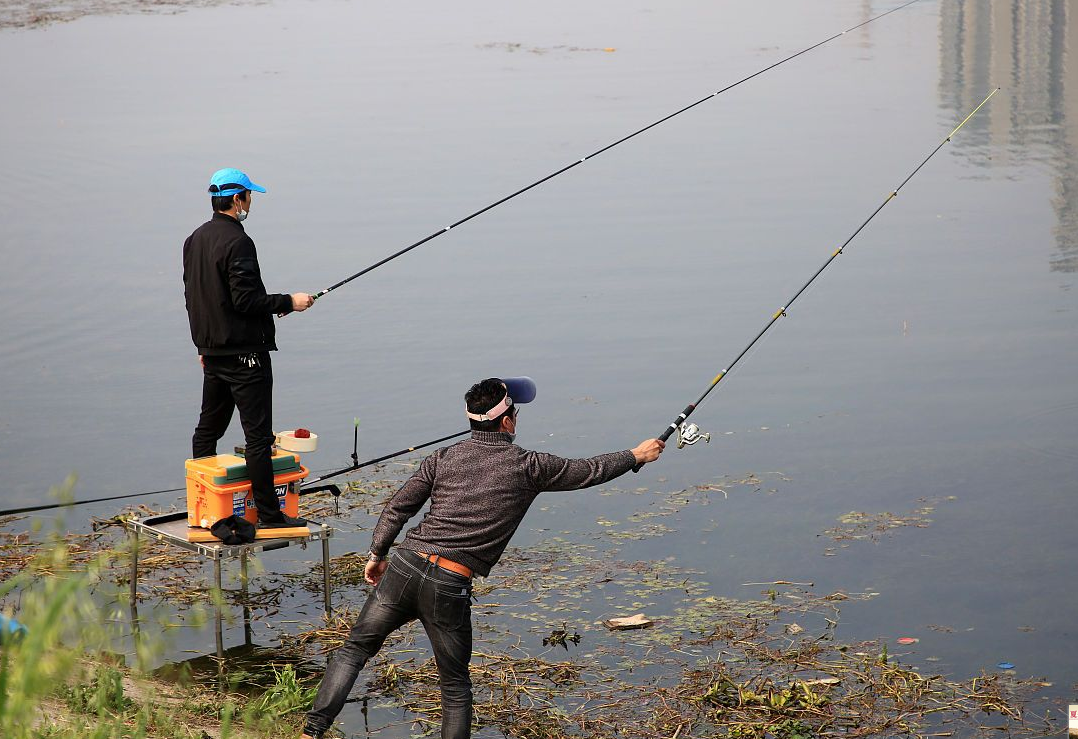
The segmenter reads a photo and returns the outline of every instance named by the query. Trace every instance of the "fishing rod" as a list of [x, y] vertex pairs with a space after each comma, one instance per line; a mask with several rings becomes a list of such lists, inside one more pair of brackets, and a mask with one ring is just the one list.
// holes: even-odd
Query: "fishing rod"
[[[1001, 88], [997, 87], [936, 146], [932, 151], [884, 200], [872, 213], [830, 256], [801, 288], [782, 306], [774, 313], [764, 327], [727, 367], [719, 372], [696, 401], [688, 405], [663, 432], [658, 438], [665, 442], [673, 433], [678, 432], [678, 446], [691, 445], [703, 438], [710, 441], [710, 435], [701, 434], [695, 424], [690, 424], [683, 429], [683, 425], [686, 420], [721, 381], [779, 319], [787, 316], [786, 311], [844, 250], [878, 213], [882, 210], [934, 155], [948, 143], [951, 139]], [[637, 472], [644, 464], [638, 464], [633, 469]]]
[[[348, 467], [325, 474], [302, 484], [307, 486], [375, 464], [470, 433], [470, 430], [465, 430], [362, 462], [359, 462], [354, 451], [353, 456], [354, 463]], [[88, 504], [183, 491], [187, 488], [182, 488], [167, 489], [98, 498], [86, 500], [72, 501], [10, 509], [0, 511], [0, 517], [62, 508], [79, 506]], [[300, 495], [321, 491], [313, 489], [301, 489]]]
[[298, 493], [299, 496], [322, 492], [330, 492], [333, 496], [336, 515], [340, 515], [339, 502], [342, 492], [338, 484], [314, 485], [325, 480], [374, 464], [426, 447], [434, 445], [470, 433], [469, 429], [449, 435], [361, 463], [359, 462], [355, 446], [352, 454], [353, 464], [345, 468], [328, 473], [309, 481], [304, 482]]
[[719, 95], [850, 32], [907, 7], [920, 0], [909, 0], [901, 5], [864, 21], [801, 50], [673, 112], [603, 147], [480, 209], [386, 257], [342, 280], [312, 295], [313, 299], [318, 299], [358, 278], [506, 202], [651, 129], [714, 98]]
[[[404, 449], [360, 463], [356, 461], [350, 466], [328, 473], [309, 481], [304, 482], [302, 486], [306, 487], [325, 480], [334, 477], [394, 458], [398, 456], [456, 438], [470, 433], [470, 429], [462, 431]], [[301, 495], [317, 491], [300, 489]], [[356, 459], [355, 454], [352, 459]]]
[[71, 507], [93, 503], [117, 500], [182, 491], [186, 488], [174, 488], [129, 494], [77, 501], [70, 501], [58, 503], [25, 507], [14, 509], [0, 510], [0, 517], [47, 510], [51, 510], [66, 507]]

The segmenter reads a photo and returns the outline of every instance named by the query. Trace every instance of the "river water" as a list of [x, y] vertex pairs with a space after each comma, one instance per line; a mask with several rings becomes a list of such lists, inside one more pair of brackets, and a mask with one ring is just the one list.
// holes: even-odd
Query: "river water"
[[[1078, 9], [1064, 0], [923, 1], [863, 27], [729, 91], [375, 271], [278, 323], [275, 416], [278, 428], [311, 427], [323, 437], [310, 466], [322, 470], [347, 465], [354, 417], [360, 418], [361, 459], [463, 429], [462, 392], [489, 375], [527, 374], [538, 380], [539, 398], [522, 412], [519, 443], [564, 455], [587, 456], [654, 436], [723, 369], [826, 258], [996, 85], [1003, 89], [889, 204], [693, 416], [712, 441], [666, 455], [621, 487], [675, 490], [756, 473], [765, 485], [668, 521], [665, 535], [623, 545], [621, 557], [667, 558], [706, 574], [711, 593], [745, 597], [744, 583], [779, 579], [881, 594], [846, 611], [843, 627], [859, 638], [920, 637], [911, 659], [933, 656], [935, 669], [963, 678], [1011, 661], [1019, 675], [1044, 677], [1054, 700], [1076, 697], [1078, 406], [1075, 272], [1078, 268]], [[335, 0], [275, 0], [254, 4], [152, 5], [91, 4], [75, 21], [0, 30], [1, 177], [0, 364], [0, 506], [35, 504], [73, 471], [78, 499], [181, 486], [200, 395], [200, 372], [186, 326], [180, 270], [181, 242], [210, 214], [204, 188], [213, 169], [237, 165], [266, 187], [247, 221], [271, 292], [315, 291], [669, 112], [899, 3], [879, 0], [821, 4], [787, 0], [677, 3], [389, 4]], [[554, 496], [526, 520], [514, 543], [527, 547], [558, 530], [597, 532], [612, 499], [587, 493]], [[927, 504], [932, 522], [842, 546], [822, 534], [849, 511], [906, 513]], [[117, 508], [102, 503], [67, 516], [72, 527]], [[367, 549], [363, 531], [336, 540], [338, 551]], [[213, 637], [196, 631], [185, 646], [209, 652]], [[147, 501], [162, 507], [181, 500], [167, 493]], [[241, 442], [237, 422], [221, 446]]]

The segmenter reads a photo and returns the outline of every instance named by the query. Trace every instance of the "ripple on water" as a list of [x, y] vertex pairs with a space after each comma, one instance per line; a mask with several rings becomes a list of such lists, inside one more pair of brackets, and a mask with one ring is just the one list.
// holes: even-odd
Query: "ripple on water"
[[1021, 436], [1023, 448], [1043, 458], [1055, 459], [1078, 460], [1078, 441], [1072, 431], [1078, 427], [1078, 401], [1072, 401], [1030, 411], [1018, 417], [1014, 422], [1020, 432], [1025, 431]]

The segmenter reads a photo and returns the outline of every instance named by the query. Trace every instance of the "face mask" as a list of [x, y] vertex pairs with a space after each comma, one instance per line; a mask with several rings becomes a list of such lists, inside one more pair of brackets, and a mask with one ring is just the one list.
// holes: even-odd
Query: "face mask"
[[238, 221], [242, 223], [248, 217], [248, 212], [240, 208], [238, 211], [236, 216]]

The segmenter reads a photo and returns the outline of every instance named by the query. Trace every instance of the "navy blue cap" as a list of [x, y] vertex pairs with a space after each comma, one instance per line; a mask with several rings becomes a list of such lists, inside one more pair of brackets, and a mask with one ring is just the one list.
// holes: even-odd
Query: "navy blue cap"
[[537, 392], [536, 384], [530, 377], [524, 376], [519, 377], [500, 378], [506, 386], [509, 397], [512, 398], [514, 404], [524, 404], [529, 403], [535, 399]]

